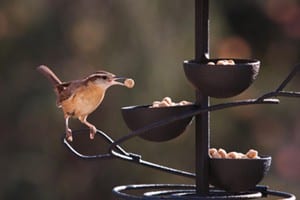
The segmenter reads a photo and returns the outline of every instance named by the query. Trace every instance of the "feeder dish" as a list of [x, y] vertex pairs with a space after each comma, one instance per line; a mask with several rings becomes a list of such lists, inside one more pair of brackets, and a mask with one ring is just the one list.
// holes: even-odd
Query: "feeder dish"
[[184, 62], [184, 70], [187, 78], [194, 87], [201, 92], [209, 96], [217, 98], [223, 98], [232, 97], [237, 95], [241, 93], [249, 87], [253, 82], [256, 78], [258, 74], [260, 65], [260, 61], [256, 60], [244, 59], [229, 59], [233, 60], [235, 64], [231, 65], [211, 65], [207, 62], [212, 62], [217, 63], [218, 60], [227, 60], [225, 59], [209, 59], [204, 63], [200, 63], [193, 60]]
[[240, 192], [255, 188], [255, 187], [263, 178], [269, 169], [271, 164], [271, 157], [263, 157], [256, 159], [237, 159], [215, 158], [210, 158], [209, 161], [210, 171], [209, 175], [210, 183], [215, 186], [224, 190], [232, 192]]
[[[196, 106], [193, 104], [189, 105], [185, 105], [165, 107], [151, 108], [150, 105], [144, 105], [124, 107], [121, 109], [123, 118], [125, 122], [130, 130], [135, 131], [146, 126], [160, 121], [166, 119], [183, 114], [196, 109]], [[151, 129], [144, 132], [140, 137], [146, 140], [152, 141], [159, 142], [167, 141], [177, 137], [178, 136], [183, 133], [191, 121], [193, 117], [189, 117], [183, 119], [177, 120], [168, 124]]]

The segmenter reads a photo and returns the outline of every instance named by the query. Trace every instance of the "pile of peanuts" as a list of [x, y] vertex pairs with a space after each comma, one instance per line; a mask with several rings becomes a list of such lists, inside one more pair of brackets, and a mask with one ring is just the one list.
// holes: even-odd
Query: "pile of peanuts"
[[235, 64], [234, 60], [230, 59], [228, 60], [219, 60], [215, 63], [211, 61], [206, 64], [210, 65], [235, 65]]
[[227, 153], [224, 149], [221, 148], [217, 150], [216, 148], [210, 148], [209, 150], [209, 154], [210, 158], [219, 158], [236, 159], [259, 159], [260, 157], [258, 155], [258, 151], [254, 150], [255, 149], [250, 149], [246, 154], [235, 152], [231, 152]]
[[184, 100], [179, 102], [180, 103], [177, 103], [173, 102], [171, 98], [169, 97], [165, 97], [161, 100], [163, 101], [154, 101], [150, 107], [150, 108], [154, 108], [165, 107], [176, 106], [181, 105], [179, 106], [192, 104], [191, 102], [185, 101]]

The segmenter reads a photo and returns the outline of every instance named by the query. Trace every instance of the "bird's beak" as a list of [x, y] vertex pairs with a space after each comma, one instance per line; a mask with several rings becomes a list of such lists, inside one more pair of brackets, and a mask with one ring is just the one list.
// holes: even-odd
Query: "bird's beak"
[[113, 85], [123, 85], [124, 87], [124, 81], [127, 79], [124, 77], [113, 77], [111, 81]]

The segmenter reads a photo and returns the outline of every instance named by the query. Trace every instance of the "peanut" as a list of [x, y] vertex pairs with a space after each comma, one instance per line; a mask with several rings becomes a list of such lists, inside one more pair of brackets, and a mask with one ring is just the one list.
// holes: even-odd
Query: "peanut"
[[219, 60], [218, 62], [217, 60], [217, 65], [233, 65], [236, 63], [232, 60]]
[[133, 88], [135, 84], [134, 80], [132, 79], [126, 79], [124, 82], [125, 86], [128, 88]]
[[168, 102], [164, 101], [163, 101], [159, 103], [158, 106], [159, 107], [168, 107], [169, 106]]
[[231, 152], [227, 154], [227, 158], [236, 159], [238, 158], [238, 153], [236, 152]]
[[216, 64], [219, 65], [226, 65], [228, 63], [224, 60], [218, 60]]
[[220, 148], [218, 151], [218, 152], [221, 157], [222, 158], [226, 158], [227, 156], [227, 152], [223, 149]]
[[231, 60], [227, 60], [227, 64], [230, 65], [234, 65], [235, 64], [234, 60], [230, 59]]
[[218, 153], [217, 149], [215, 148], [210, 148], [209, 151], [209, 155], [212, 159], [214, 157], [212, 156], [216, 153]]
[[211, 156], [213, 158], [222, 158], [220, 154], [219, 155], [218, 151], [214, 152], [213, 152]]
[[256, 150], [250, 149], [246, 154], [247, 157], [252, 159], [259, 158], [258, 156], [258, 152]]
[[162, 101], [164, 101], [168, 103], [168, 104], [172, 104], [172, 99], [169, 97], [164, 97]]

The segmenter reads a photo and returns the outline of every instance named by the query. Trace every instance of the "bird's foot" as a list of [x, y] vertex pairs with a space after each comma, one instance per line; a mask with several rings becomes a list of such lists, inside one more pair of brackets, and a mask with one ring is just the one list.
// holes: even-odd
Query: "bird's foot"
[[74, 141], [73, 140], [72, 131], [71, 129], [67, 129], [66, 132], [66, 139], [70, 142]]
[[94, 126], [92, 127], [90, 127], [90, 139], [93, 140], [97, 131], [96, 127]]

